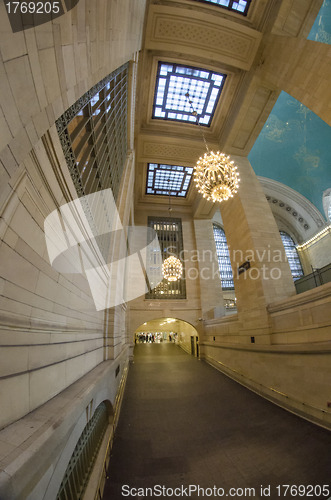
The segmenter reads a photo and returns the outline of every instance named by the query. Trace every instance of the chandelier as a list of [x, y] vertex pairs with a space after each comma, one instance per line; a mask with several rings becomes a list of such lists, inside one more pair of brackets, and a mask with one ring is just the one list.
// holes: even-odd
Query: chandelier
[[184, 94], [187, 98], [192, 110], [192, 115], [195, 116], [207, 150], [203, 157], [200, 157], [195, 166], [194, 179], [198, 192], [202, 194], [208, 201], [219, 202], [227, 200], [237, 192], [240, 180], [237, 168], [227, 155], [223, 153], [210, 151], [199, 122], [197, 113], [193, 108], [189, 93]]
[[181, 278], [182, 274], [182, 265], [179, 259], [173, 256], [171, 256], [164, 260], [164, 261], [162, 265], [162, 273], [165, 279], [166, 279], [171, 282], [172, 281], [176, 281]]

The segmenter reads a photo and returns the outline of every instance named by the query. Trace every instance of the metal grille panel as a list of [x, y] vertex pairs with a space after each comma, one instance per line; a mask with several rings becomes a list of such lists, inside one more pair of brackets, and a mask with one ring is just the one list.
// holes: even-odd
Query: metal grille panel
[[115, 200], [118, 195], [127, 153], [127, 107], [128, 85], [128, 62], [102, 80], [79, 99], [56, 121], [56, 125], [70, 174], [74, 183], [78, 196], [82, 196], [111, 187]]
[[101, 403], [95, 411], [92, 418], [85, 427], [79, 439], [69, 462], [57, 496], [55, 500], [80, 500], [83, 496], [84, 491], [86, 487], [102, 441], [104, 435], [108, 425], [108, 413], [105, 403]]
[[[169, 282], [165, 279], [153, 289], [145, 295], [147, 299], [186, 299], [186, 289], [185, 270], [184, 263], [182, 259], [183, 243], [182, 226], [181, 219], [177, 218], [155, 217], [148, 217], [148, 226], [152, 228], [156, 231], [159, 240], [162, 262], [171, 255], [176, 256], [182, 262], [183, 272], [181, 279], [173, 282]], [[153, 271], [156, 270], [155, 266], [159, 266], [161, 260], [157, 254], [157, 250], [151, 250], [147, 257], [147, 261], [146, 266], [149, 270], [149, 276], [153, 276]], [[150, 285], [153, 286], [153, 278], [150, 278]]]

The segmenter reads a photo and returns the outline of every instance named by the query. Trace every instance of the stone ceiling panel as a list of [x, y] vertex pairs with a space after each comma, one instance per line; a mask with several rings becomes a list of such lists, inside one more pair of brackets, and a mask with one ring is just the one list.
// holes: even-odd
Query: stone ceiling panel
[[206, 57], [215, 61], [248, 71], [253, 63], [261, 38], [261, 33], [237, 23], [210, 15], [187, 11], [159, 5], [152, 5], [149, 10], [145, 43], [145, 49], [154, 50], [175, 50], [187, 55]]

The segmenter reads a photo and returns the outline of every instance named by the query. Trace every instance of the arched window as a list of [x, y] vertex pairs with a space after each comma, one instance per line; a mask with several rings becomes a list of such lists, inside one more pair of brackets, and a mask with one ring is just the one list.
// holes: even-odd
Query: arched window
[[294, 241], [290, 235], [283, 231], [280, 231], [280, 236], [281, 236], [288, 262], [291, 270], [292, 276], [294, 281], [298, 279], [304, 275], [302, 267]]
[[228, 290], [234, 289], [233, 275], [227, 241], [226, 239], [224, 230], [220, 226], [213, 224], [214, 237], [215, 241], [220, 273], [222, 288]]
[[328, 218], [330, 222], [331, 220], [331, 202], [328, 209]]

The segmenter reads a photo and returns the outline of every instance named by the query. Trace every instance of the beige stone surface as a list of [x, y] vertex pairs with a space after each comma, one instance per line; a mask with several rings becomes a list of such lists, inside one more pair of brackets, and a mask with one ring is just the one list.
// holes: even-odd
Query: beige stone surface
[[[212, 127], [205, 130], [208, 143], [213, 148], [225, 147], [236, 154], [242, 177], [242, 188], [235, 198], [222, 207], [223, 221], [230, 248], [239, 252], [232, 259], [234, 272], [247, 251], [254, 251], [257, 258], [251, 265], [256, 275], [272, 263], [267, 251], [283, 250], [275, 222], [263, 192], [245, 157], [282, 89], [300, 100], [327, 122], [331, 123], [329, 82], [331, 50], [329, 46], [305, 40], [304, 35], [311, 24], [320, 0], [269, 2], [255, 0], [247, 18], [196, 2], [176, 1], [153, 6], [153, 12], [163, 12], [155, 31], [149, 31], [147, 50], [142, 39], [146, 0], [80, 0], [78, 6], [53, 22], [12, 35], [2, 2], [0, 6], [0, 287], [1, 396], [0, 441], [0, 497], [40, 496], [48, 487], [55, 498], [67, 463], [86, 421], [86, 407], [92, 402], [93, 410], [104, 399], [114, 402], [119, 380], [113, 375], [117, 364], [125, 365], [135, 329], [147, 320], [174, 317], [192, 324], [181, 332], [182, 347], [189, 351], [191, 334], [198, 331], [200, 351], [218, 368], [220, 362], [227, 373], [240, 373], [245, 384], [262, 388], [266, 397], [277, 391], [289, 396], [293, 410], [321, 418], [330, 425], [330, 415], [325, 407], [330, 385], [330, 294], [324, 289], [299, 298], [294, 296], [293, 282], [286, 262], [280, 263], [281, 279], [242, 276], [235, 280], [238, 313], [231, 317], [213, 318], [213, 312], [223, 302], [218, 280], [206, 284], [203, 279], [187, 279], [187, 299], [180, 301], [150, 301], [142, 297], [107, 311], [96, 311], [86, 277], [81, 274], [62, 274], [51, 267], [45, 245], [43, 223], [47, 214], [77, 197], [64, 157], [54, 122], [71, 105], [104, 77], [140, 52], [139, 92], [136, 100], [134, 87], [135, 75], [130, 79], [129, 120], [129, 151], [118, 202], [122, 222], [146, 225], [148, 215], [168, 215], [166, 197], [148, 199], [145, 193], [146, 162], [178, 163], [192, 167], [204, 148], [198, 128], [190, 124], [184, 133], [183, 126], [151, 121], [156, 69], [160, 57], [226, 72], [228, 77]], [[217, 209], [192, 191], [186, 200], [175, 200], [172, 215], [183, 219], [184, 248], [190, 252], [214, 249], [210, 220]], [[306, 264], [320, 265], [329, 258], [329, 237], [305, 250]], [[195, 50], [196, 37], [189, 28], [203, 25], [206, 36]], [[186, 271], [199, 274], [203, 268], [191, 258], [186, 264]], [[175, 36], [166, 41], [168, 11], [176, 22], [169, 29]], [[219, 35], [233, 46], [217, 46]], [[203, 23], [207, 18], [213, 22], [213, 29], [206, 29]], [[184, 9], [189, 15], [189, 23], [182, 18]], [[274, 20], [273, 36], [268, 36]]]

